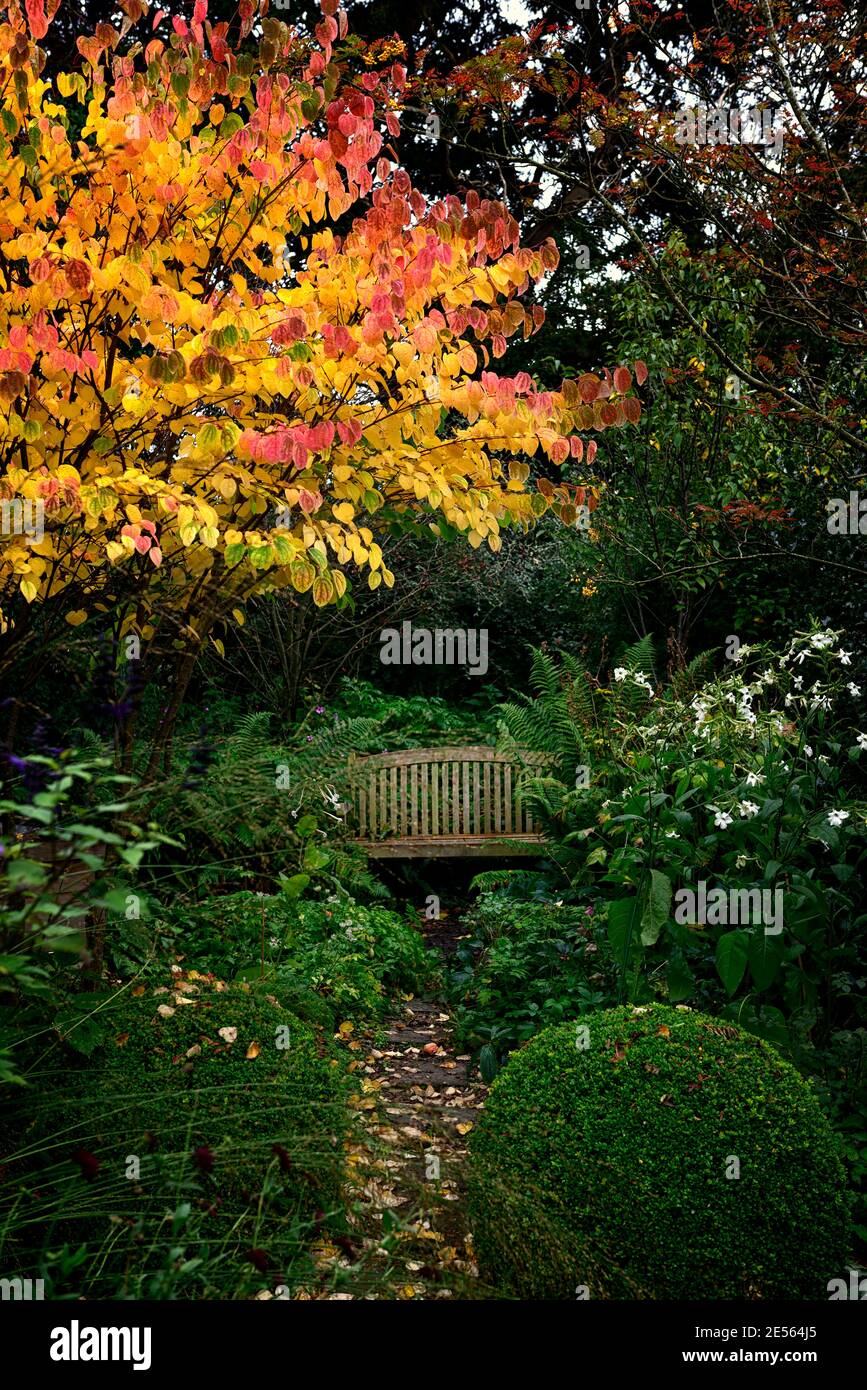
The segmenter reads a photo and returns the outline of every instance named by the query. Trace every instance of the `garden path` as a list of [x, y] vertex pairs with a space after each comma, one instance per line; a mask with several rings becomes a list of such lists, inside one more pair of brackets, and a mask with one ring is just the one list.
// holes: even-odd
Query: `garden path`
[[[468, 1139], [487, 1091], [477, 1075], [469, 1076], [469, 1055], [456, 1053], [448, 1011], [438, 998], [409, 998], [404, 1001], [404, 1013], [387, 1023], [387, 1035], [377, 1048], [355, 1043], [356, 1052], [365, 1057], [357, 1069], [363, 1089], [358, 1111], [364, 1124], [363, 1138], [349, 1158], [358, 1184], [360, 1227], [366, 1231], [364, 1243], [373, 1258], [352, 1297], [420, 1299], [474, 1296], [473, 1286], [477, 1276], [465, 1203], [465, 1164]], [[420, 921], [428, 945], [446, 958], [454, 946], [459, 926], [455, 921]], [[387, 1233], [386, 1254], [376, 1233]]]

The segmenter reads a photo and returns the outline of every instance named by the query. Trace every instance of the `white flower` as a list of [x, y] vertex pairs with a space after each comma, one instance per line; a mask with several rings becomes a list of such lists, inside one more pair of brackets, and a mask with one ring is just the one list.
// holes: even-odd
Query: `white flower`
[[802, 664], [807, 657], [808, 653], [806, 648], [799, 652], [795, 658], [795, 659], [798, 664]]
[[859, 733], [856, 738], [857, 747], [862, 750], [867, 750], [867, 734], [863, 733]]
[[810, 639], [811, 645], [817, 649], [822, 649], [828, 647], [835, 641], [836, 633], [826, 632], [828, 633], [817, 633], [812, 635]]
[[738, 855], [735, 862], [735, 867], [740, 869], [746, 867], [748, 860], [745, 855]]
[[770, 668], [761, 674], [760, 680], [766, 684], [773, 684], [775, 679], [775, 674]]
[[717, 810], [714, 819], [714, 824], [716, 828], [724, 829], [731, 825], [733, 818], [728, 813]]
[[752, 651], [751, 647], [745, 644], [740, 646], [733, 656], [733, 660], [738, 663], [747, 655]]
[[793, 679], [793, 683], [797, 690], [802, 688], [803, 682], [803, 678], [799, 676], [795, 676]]
[[744, 818], [752, 818], [758, 814], [760, 808], [757, 804], [748, 800], [745, 800], [739, 803], [740, 815]]
[[844, 810], [831, 810], [828, 814], [828, 820], [832, 827], [839, 827], [845, 820], [849, 818], [849, 812]]
[[803, 750], [806, 757], [811, 758], [813, 755], [813, 748], [809, 745], [805, 743]]
[[851, 657], [852, 653], [846, 652], [841, 649], [841, 650], [837, 652], [837, 656], [841, 663], [843, 665], [847, 666], [851, 664]]
[[664, 832], [666, 838], [673, 838], [677, 837], [678, 831], [673, 829]]
[[627, 668], [619, 667], [614, 669], [613, 673], [615, 681], [620, 682], [624, 681], [628, 674]]
[[860, 687], [851, 682], [847, 686], [848, 691], [852, 696], [856, 698], [860, 696], [861, 692]]
[[747, 786], [753, 787], [758, 785], [764, 781], [764, 777], [761, 775], [751, 771], [747, 773], [745, 780]]

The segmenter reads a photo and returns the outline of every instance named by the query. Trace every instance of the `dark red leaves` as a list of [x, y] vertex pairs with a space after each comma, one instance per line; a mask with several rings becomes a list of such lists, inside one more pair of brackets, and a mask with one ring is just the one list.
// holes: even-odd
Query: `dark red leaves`
[[99, 1173], [101, 1165], [97, 1157], [83, 1147], [76, 1150], [72, 1155], [72, 1160], [79, 1165], [82, 1177], [89, 1181], [93, 1181]]

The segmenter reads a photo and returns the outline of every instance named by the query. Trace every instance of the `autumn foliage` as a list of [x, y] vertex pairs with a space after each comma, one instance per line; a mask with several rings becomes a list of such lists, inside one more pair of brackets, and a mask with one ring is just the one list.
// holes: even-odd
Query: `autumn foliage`
[[381, 544], [383, 526], [416, 517], [498, 550], [503, 526], [527, 526], [552, 506], [570, 523], [582, 480], [532, 485], [530, 459], [591, 464], [596, 445], [578, 436], [637, 419], [640, 409], [626, 368], [540, 391], [525, 372], [504, 379], [491, 368], [513, 335], [533, 333], [543, 312], [521, 298], [558, 260], [553, 244], [522, 248], [516, 222], [502, 205], [472, 196], [427, 204], [396, 160], [404, 69], [356, 72], [340, 50], [347, 18], [328, 0], [313, 36], [292, 29], [250, 0], [241, 0], [239, 30], [207, 20], [207, 0], [197, 0], [189, 21], [149, 12], [142, 0], [125, 0], [122, 28], [106, 23], [78, 41], [81, 64], [51, 85], [39, 76], [52, 9], [29, 0], [24, 14], [14, 0], [0, 29], [0, 426], [3, 497], [44, 503], [44, 538], [3, 535], [0, 574], [3, 633], [14, 646], [39, 608], [78, 626], [97, 609], [118, 614], [116, 631], [179, 650], [197, 647], [254, 592], [290, 586], [322, 605], [341, 601], [354, 577], [373, 588], [394, 583]]

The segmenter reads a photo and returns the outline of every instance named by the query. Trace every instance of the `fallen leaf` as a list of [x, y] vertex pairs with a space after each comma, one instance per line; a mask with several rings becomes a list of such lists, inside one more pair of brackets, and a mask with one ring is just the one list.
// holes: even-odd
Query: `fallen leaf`
[[185, 1055], [187, 1059], [200, 1055], [202, 1050], [200, 1044], [195, 1044], [188, 1049]]
[[253, 1041], [249, 1045], [245, 1055], [247, 1059], [256, 1059], [260, 1054], [261, 1049], [260, 1045], [257, 1041]]
[[231, 1026], [226, 1026], [218, 1030], [218, 1034], [222, 1039], [229, 1044], [233, 1043], [237, 1037], [237, 1027]]
[[157, 1010], [158, 1014], [163, 1017], [170, 1017], [174, 1015], [175, 1009], [167, 1005], [160, 1005]]
[[129, 1032], [124, 1032], [118, 1036], [115, 1040], [115, 1045], [119, 1047], [124, 1046], [128, 1040], [129, 1036]]
[[465, 1135], [471, 1131], [474, 1127], [473, 1122], [463, 1122], [457, 1124], [456, 1128], [458, 1133], [461, 1135]]
[[132, 989], [131, 993], [133, 997], [138, 997], [142, 996], [145, 992], [145, 985], [139, 985]]

